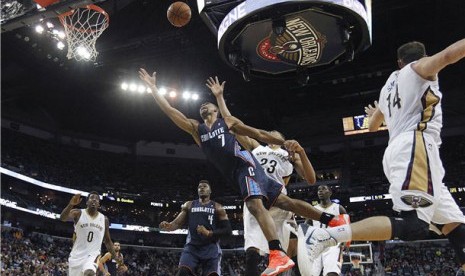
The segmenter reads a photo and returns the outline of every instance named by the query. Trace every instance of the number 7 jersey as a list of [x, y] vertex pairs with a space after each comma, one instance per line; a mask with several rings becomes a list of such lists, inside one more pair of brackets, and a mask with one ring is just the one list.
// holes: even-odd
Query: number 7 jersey
[[411, 66], [415, 63], [410, 63], [399, 70], [392, 73], [381, 91], [379, 101], [379, 107], [384, 116], [387, 127], [389, 131], [390, 143], [401, 133], [413, 131], [421, 131], [430, 135], [439, 147], [441, 143], [440, 133], [442, 126], [442, 111], [441, 104], [442, 94], [439, 90], [438, 80], [432, 81], [424, 79], [415, 72]]

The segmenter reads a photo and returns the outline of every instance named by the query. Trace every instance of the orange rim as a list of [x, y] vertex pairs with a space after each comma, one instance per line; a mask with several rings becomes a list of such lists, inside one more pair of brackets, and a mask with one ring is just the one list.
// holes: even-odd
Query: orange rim
[[[77, 9], [73, 9], [67, 12], [66, 12], [59, 15], [59, 19], [62, 24], [70, 29], [81, 32], [95, 32], [99, 30], [87, 29], [76, 28], [74, 27], [76, 26], [67, 24], [65, 18], [72, 15], [75, 11]], [[97, 12], [104, 15], [106, 19], [105, 28], [107, 28], [109, 24], [109, 15], [100, 7], [93, 4], [89, 4], [91, 5], [86, 5], [85, 7], [81, 7], [79, 8], [83, 8], [96, 11]]]

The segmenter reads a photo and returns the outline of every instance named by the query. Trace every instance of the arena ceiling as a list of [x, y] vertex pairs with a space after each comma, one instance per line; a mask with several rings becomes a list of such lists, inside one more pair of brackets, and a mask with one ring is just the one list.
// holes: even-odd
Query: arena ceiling
[[[86, 63], [66, 60], [65, 54], [57, 50], [50, 40], [35, 33], [33, 28], [25, 27], [1, 34], [2, 58], [1, 62], [2, 94], [2, 117], [49, 129], [58, 133], [77, 133], [132, 142], [142, 140], [184, 142], [192, 143], [189, 136], [176, 128], [161, 112], [149, 95], [132, 94], [121, 89], [121, 82], [137, 78], [137, 70], [141, 67], [158, 71], [159, 83], [182, 90], [198, 91], [202, 101], [214, 101], [204, 84], [207, 77], [216, 75], [226, 81], [226, 98], [233, 113], [248, 124], [267, 129], [279, 129], [288, 136], [300, 139], [315, 137], [342, 136], [341, 117], [362, 114], [364, 105], [376, 99], [380, 88], [396, 65], [395, 60], [396, 48], [402, 43], [414, 40], [422, 41], [426, 44], [428, 52], [435, 52], [460, 39], [465, 37], [465, 2], [457, 0], [373, 0], [373, 45], [365, 52], [358, 55], [352, 63], [344, 64], [334, 70], [320, 73], [311, 77], [309, 83], [303, 86], [292, 80], [253, 79], [249, 82], [244, 81], [241, 74], [228, 67], [219, 57], [214, 36], [200, 18], [196, 10], [196, 1], [187, 0], [193, 11], [192, 21], [184, 28], [176, 28], [170, 25], [166, 18], [166, 10], [173, 1], [161, 0], [109, 0], [100, 4], [110, 15], [110, 26], [97, 41], [97, 48], [100, 53], [96, 63]], [[443, 103], [446, 123], [452, 126], [464, 125], [465, 61], [447, 69], [441, 75], [441, 83], [445, 98]], [[198, 109], [199, 103], [187, 103], [177, 100], [172, 103], [188, 116], [199, 119]]]

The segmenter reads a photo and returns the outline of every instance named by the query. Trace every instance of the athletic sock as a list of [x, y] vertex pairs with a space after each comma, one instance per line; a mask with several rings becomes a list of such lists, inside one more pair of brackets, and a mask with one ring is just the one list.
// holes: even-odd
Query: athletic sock
[[352, 240], [352, 230], [350, 225], [344, 225], [340, 226], [331, 228], [326, 228], [326, 229], [330, 234], [338, 243], [341, 242], [347, 242]]
[[268, 242], [269, 248], [269, 250], [280, 250], [284, 252], [284, 251], [279, 240], [272, 240]]

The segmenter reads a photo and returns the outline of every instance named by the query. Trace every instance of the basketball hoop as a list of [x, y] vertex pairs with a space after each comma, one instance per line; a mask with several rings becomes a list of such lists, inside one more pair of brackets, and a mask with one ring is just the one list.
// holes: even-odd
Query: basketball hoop
[[95, 47], [95, 43], [98, 38], [109, 25], [109, 16], [103, 9], [95, 5], [87, 5], [87, 6], [75, 9], [59, 15], [59, 18], [64, 27], [67, 39], [68, 51], [67, 55], [68, 59], [76, 58], [76, 60], [95, 61], [98, 54]]

